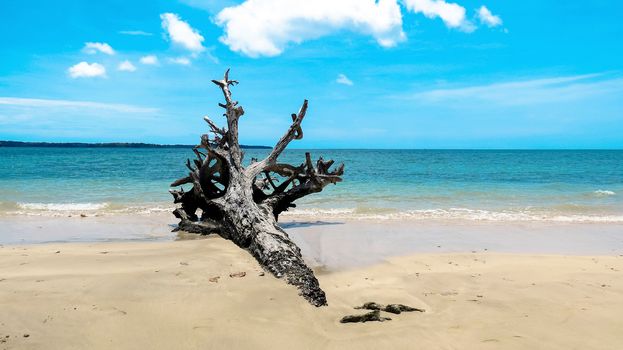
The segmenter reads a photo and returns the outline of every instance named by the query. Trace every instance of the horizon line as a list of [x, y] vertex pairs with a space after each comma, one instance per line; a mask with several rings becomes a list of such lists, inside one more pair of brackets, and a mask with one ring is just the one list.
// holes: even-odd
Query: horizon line
[[[291, 147], [286, 150], [417, 150], [424, 151], [428, 150], [433, 151], [623, 151], [623, 148], [488, 148], [484, 147], [468, 148], [429, 148], [425, 147], [417, 148], [382, 148], [350, 147], [313, 147], [307, 148]], [[121, 148], [113, 145], [142, 145], [146, 146], [178, 148], [188, 147], [191, 148], [197, 146], [193, 144], [175, 143], [166, 144], [143, 142], [92, 142], [70, 141], [61, 142], [41, 141], [28, 141], [0, 140], [0, 148], [24, 148], [29, 147], [36, 148], [36, 144], [43, 144], [48, 145], [45, 147], [54, 148], [56, 144], [60, 146], [64, 145], [75, 144], [75, 148], [88, 148], [83, 146], [93, 145], [102, 148]], [[257, 149], [272, 149], [272, 146], [260, 145], [240, 145], [244, 147], [249, 147]], [[24, 144], [19, 146], [11, 146], [3, 145], [3, 143], [11, 143]]]

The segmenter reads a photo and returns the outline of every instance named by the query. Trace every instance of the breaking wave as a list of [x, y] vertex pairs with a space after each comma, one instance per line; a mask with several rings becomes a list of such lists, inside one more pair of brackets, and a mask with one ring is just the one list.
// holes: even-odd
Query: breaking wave
[[623, 215], [597, 214], [583, 214], [551, 212], [544, 211], [538, 212], [528, 210], [506, 211], [497, 211], [477, 209], [461, 208], [437, 209], [402, 210], [363, 208], [348, 208], [332, 209], [312, 208], [310, 209], [295, 209], [282, 214], [287, 217], [326, 217], [340, 219], [361, 219], [384, 220], [425, 220], [429, 219], [442, 220], [458, 220], [499, 222], [510, 221], [533, 221], [603, 223], [623, 223]]
[[104, 209], [110, 205], [107, 203], [17, 203], [17, 207], [23, 209], [29, 210], [52, 211], [91, 211]]
[[100, 203], [93, 203], [89, 202], [81, 203], [48, 203], [0, 202], [0, 214], [11, 215], [46, 216], [60, 216], [84, 214], [108, 214], [112, 215], [119, 214], [141, 214], [146, 215], [154, 213], [169, 212], [175, 208], [172, 204], [164, 203], [151, 203], [140, 205], [123, 205], [106, 202]]
[[[575, 205], [557, 205], [559, 206], [537, 208], [531, 207], [514, 209], [494, 210], [454, 207], [448, 208], [422, 209], [400, 209], [394, 208], [362, 206], [351, 208], [324, 208], [302, 207], [281, 213], [282, 218], [322, 218], [352, 220], [461, 220], [491, 222], [518, 221], [566, 222], [605, 223], [623, 223], [623, 213], [608, 211], [599, 212], [590, 207]], [[102, 203], [29, 203], [0, 202], [0, 214], [9, 215], [52, 216], [64, 216], [84, 214], [90, 215], [147, 215], [161, 213], [169, 213], [174, 209], [174, 205], [169, 203], [150, 203], [126, 205], [106, 202]]]
[[613, 191], [607, 190], [597, 190], [592, 193], [595, 194], [597, 196], [603, 197], [608, 196], [613, 196], [617, 194]]

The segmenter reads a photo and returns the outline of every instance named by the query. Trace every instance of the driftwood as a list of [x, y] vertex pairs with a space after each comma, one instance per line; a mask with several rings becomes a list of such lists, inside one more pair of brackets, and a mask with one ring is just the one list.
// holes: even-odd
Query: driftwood
[[344, 316], [340, 321], [340, 323], [362, 323], [374, 321], [381, 322], [388, 321], [392, 318], [382, 317], [379, 310], [375, 310], [361, 315], [352, 315]]
[[390, 304], [384, 305], [373, 302], [368, 302], [353, 308], [356, 309], [373, 310], [367, 313], [358, 315], [348, 315], [343, 317], [340, 321], [342, 323], [363, 323], [373, 321], [383, 322], [391, 320], [391, 318], [381, 317], [381, 311], [382, 311], [394, 314], [400, 314], [403, 312], [423, 312], [426, 310], [415, 308], [401, 304]]
[[294, 201], [307, 195], [321, 191], [325, 186], [339, 182], [344, 171], [343, 164], [331, 171], [334, 160], [324, 160], [321, 156], [314, 165], [310, 153], [306, 153], [304, 163], [297, 166], [277, 162], [278, 158], [291, 141], [301, 139], [303, 135], [301, 124], [307, 112], [308, 100], [304, 101], [298, 113], [291, 115], [292, 123], [288, 130], [279, 140], [264, 160], [252, 159], [248, 165], [243, 163], [243, 155], [238, 138], [238, 124], [245, 111], [232, 98], [230, 87], [239, 83], [229, 79], [229, 69], [222, 80], [212, 80], [222, 91], [226, 103], [218, 103], [225, 111], [227, 127], [220, 128], [209, 117], [203, 117], [210, 129], [210, 134], [202, 134], [200, 144], [193, 149], [196, 159], [187, 160], [188, 175], [173, 182], [171, 188], [189, 184], [193, 188], [185, 192], [183, 188], [170, 191], [179, 207], [174, 210], [174, 215], [180, 219], [178, 229], [189, 232], [204, 234], [216, 233], [250, 252], [264, 269], [298, 288], [302, 296], [315, 306], [327, 305], [326, 297], [311, 269], [304, 263], [300, 250], [277, 223], [279, 214], [295, 206]]
[[400, 304], [390, 304], [384, 305], [373, 302], [368, 302], [360, 306], [353, 308], [356, 309], [377, 310], [395, 314], [399, 314], [403, 312], [423, 312], [426, 310], [411, 307], [406, 305]]

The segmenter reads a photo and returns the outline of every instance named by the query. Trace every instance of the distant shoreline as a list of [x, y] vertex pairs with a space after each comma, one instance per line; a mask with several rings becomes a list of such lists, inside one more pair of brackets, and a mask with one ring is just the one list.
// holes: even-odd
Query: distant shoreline
[[[51, 147], [58, 148], [190, 148], [195, 147], [195, 145], [173, 144], [161, 144], [139, 143], [124, 143], [120, 142], [108, 143], [91, 143], [69, 142], [58, 143], [56, 142], [32, 142], [10, 141], [0, 141], [0, 147]], [[267, 146], [247, 145], [241, 145], [242, 148], [247, 149], [270, 149], [272, 148]]]

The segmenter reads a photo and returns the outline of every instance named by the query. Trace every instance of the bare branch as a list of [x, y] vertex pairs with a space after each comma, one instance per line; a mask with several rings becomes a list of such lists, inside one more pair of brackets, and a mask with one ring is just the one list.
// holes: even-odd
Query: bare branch
[[189, 176], [185, 176], [187, 177], [181, 178], [175, 181], [169, 185], [172, 187], [176, 187], [185, 184], [191, 183], [193, 182], [191, 177]]
[[268, 156], [260, 162], [253, 164], [247, 169], [247, 173], [252, 176], [255, 176], [262, 171], [275, 163], [278, 157], [285, 149], [292, 140], [297, 139], [302, 139], [303, 135], [301, 124], [306, 114], [308, 106], [308, 100], [304, 100], [298, 114], [292, 114], [292, 118], [293, 122], [286, 133], [282, 136]]
[[[174, 203], [180, 203], [181, 201], [181, 199], [184, 193], [183, 189], [178, 190], [174, 190], [170, 189], [169, 191], [172, 195], [174, 198]], [[191, 181], [192, 183], [192, 180]]]
[[[330, 171], [330, 166], [335, 162], [332, 160], [324, 161], [322, 157], [319, 158], [314, 169], [310, 153], [306, 151], [305, 158], [305, 164], [298, 168], [290, 166], [287, 168], [280, 164], [268, 167], [268, 171], [273, 171], [283, 176], [287, 173], [293, 174], [288, 179], [274, 190], [262, 203], [271, 208], [276, 217], [283, 211], [293, 206], [293, 202], [298, 199], [310, 194], [320, 192], [325, 187], [330, 184], [335, 184], [342, 181], [341, 176], [344, 170], [344, 166], [342, 163], [335, 171]], [[296, 179], [299, 183], [286, 191], [287, 187]]]
[[226, 104], [220, 104], [218, 105], [226, 109], [225, 115], [228, 124], [227, 135], [227, 142], [229, 146], [229, 153], [231, 161], [230, 166], [237, 168], [242, 168], [242, 156], [238, 139], [238, 120], [244, 113], [243, 107], [237, 106], [237, 102], [232, 100], [229, 87], [238, 84], [238, 82], [234, 80], [229, 80], [229, 69], [226, 70], [223, 80], [213, 80], [211, 81], [220, 87], [226, 100]]
[[274, 182], [272, 177], [268, 171], [265, 171], [264, 173], [266, 181], [270, 184], [274, 191], [277, 187]]
[[[294, 139], [299, 140], [303, 138], [303, 132], [301, 127], [300, 126], [300, 122], [298, 128], [296, 128]], [[295, 122], [296, 122], [297, 118], [297, 115], [295, 114], [291, 114], [292, 121]]]
[[271, 153], [266, 159], [267, 165], [273, 164], [279, 156], [293, 139], [301, 139], [303, 135], [302, 130], [300, 126], [306, 114], [308, 106], [308, 100], [304, 100], [304, 101], [297, 115], [295, 117], [293, 114], [293, 122], [288, 130], [281, 138], [277, 143], [273, 149]]
[[312, 163], [311, 156], [310, 152], [306, 152], [305, 155], [307, 169], [308, 173], [313, 174], [314, 171], [315, 173], [315, 170]]
[[299, 174], [304, 172], [304, 168], [302, 165], [298, 167], [293, 166], [289, 164], [281, 163], [275, 163], [277, 164], [270, 165], [265, 168], [265, 170], [270, 172], [274, 172], [282, 176], [290, 176], [294, 174]]
[[185, 164], [188, 169], [192, 172], [194, 172], [196, 169], [192, 167], [190, 159], [187, 159], [186, 164]]
[[208, 116], [204, 116], [204, 121], [206, 121], [209, 125], [212, 133], [216, 134], [223, 136], [226, 136], [227, 132], [228, 131], [224, 128], [219, 128]]

